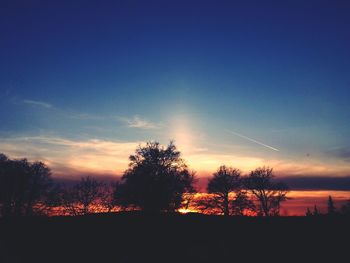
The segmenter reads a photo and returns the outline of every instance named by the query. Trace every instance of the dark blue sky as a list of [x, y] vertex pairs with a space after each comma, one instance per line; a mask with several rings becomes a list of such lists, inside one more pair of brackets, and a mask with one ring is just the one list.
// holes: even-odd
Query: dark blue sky
[[[122, 143], [127, 145], [153, 139], [165, 142], [174, 138], [195, 168], [209, 169], [222, 162], [246, 168], [263, 163], [275, 165], [284, 171], [296, 170], [303, 173], [308, 167], [316, 173], [343, 174], [349, 171], [350, 97], [350, 4], [346, 1], [0, 1], [0, 135], [4, 151], [10, 155], [45, 158], [59, 166], [68, 161], [57, 154], [64, 148], [66, 157], [88, 152], [81, 143], [110, 143], [117, 149]], [[83, 169], [77, 162], [72, 164], [65, 164], [68, 168]], [[104, 157], [110, 153], [95, 151], [96, 156]], [[119, 155], [127, 161], [126, 150]]]

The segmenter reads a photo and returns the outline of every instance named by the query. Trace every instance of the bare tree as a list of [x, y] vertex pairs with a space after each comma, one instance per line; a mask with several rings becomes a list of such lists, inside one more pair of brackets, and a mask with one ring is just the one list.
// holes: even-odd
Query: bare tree
[[94, 178], [89, 176], [85, 177], [82, 177], [80, 181], [71, 187], [66, 187], [62, 190], [61, 197], [61, 201], [62, 205], [67, 213], [71, 215], [77, 215], [86, 214], [90, 213], [93, 205], [98, 205], [99, 200], [102, 195], [102, 184]]
[[118, 185], [118, 182], [114, 183], [106, 183], [101, 185], [100, 203], [103, 208], [107, 210], [108, 214], [109, 213], [116, 207], [116, 202], [114, 194], [116, 189]]
[[101, 183], [99, 182], [95, 179], [89, 176], [85, 177], [83, 177], [79, 183], [74, 186], [74, 194], [77, 202], [82, 205], [82, 214], [86, 214], [90, 212], [90, 206], [95, 203], [101, 195]]
[[255, 206], [253, 201], [249, 198], [248, 194], [249, 193], [245, 190], [242, 189], [237, 192], [233, 200], [231, 201], [232, 213], [234, 215], [242, 216], [252, 211], [255, 211]]
[[70, 187], [66, 186], [64, 187], [62, 187], [60, 193], [60, 199], [61, 205], [63, 208], [66, 214], [74, 216], [80, 215], [81, 213], [81, 208], [80, 208], [76, 198], [75, 192], [73, 188], [74, 187]]
[[241, 185], [240, 170], [229, 167], [224, 166], [220, 166], [218, 170], [214, 173], [212, 178], [210, 178], [208, 183], [207, 190], [210, 195], [211, 193], [211, 202], [220, 209], [225, 216], [229, 216], [231, 214], [230, 203], [231, 205], [230, 198], [230, 194], [234, 191], [239, 192]]
[[274, 177], [273, 173], [273, 169], [266, 167], [262, 168], [258, 168], [250, 173], [245, 182], [246, 187], [255, 198], [256, 204], [256, 211], [258, 215], [265, 216], [274, 216], [279, 215], [280, 207], [280, 203], [287, 200], [288, 187], [284, 183], [278, 182], [273, 182], [272, 180]]

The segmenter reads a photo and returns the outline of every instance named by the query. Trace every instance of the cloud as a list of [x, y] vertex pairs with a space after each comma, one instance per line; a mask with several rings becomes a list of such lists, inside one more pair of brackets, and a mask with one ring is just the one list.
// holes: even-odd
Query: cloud
[[109, 118], [106, 116], [101, 116], [92, 114], [84, 113], [72, 113], [66, 116], [70, 117], [68, 118], [83, 120], [104, 120]]
[[187, 162], [189, 164], [190, 168], [195, 170], [202, 175], [207, 175], [217, 170], [218, 167], [224, 164], [226, 165], [235, 167], [247, 172], [260, 166], [264, 166], [264, 160], [260, 158], [253, 157], [247, 156], [241, 156], [233, 154], [226, 154], [206, 152], [193, 152], [188, 153], [184, 153], [183, 157]]
[[136, 115], [130, 118], [128, 117], [121, 117], [113, 115], [102, 115], [87, 113], [80, 112], [76, 112], [59, 108], [60, 107], [55, 107], [51, 104], [46, 102], [33, 100], [23, 99], [22, 103], [37, 107], [41, 107], [47, 109], [52, 109], [58, 114], [66, 118], [74, 119], [84, 121], [120, 121], [126, 124], [130, 128], [141, 129], [145, 130], [158, 129], [163, 126], [159, 123], [155, 123], [140, 117]]
[[333, 176], [308, 176], [295, 176], [279, 177], [278, 180], [281, 180], [287, 184], [291, 189], [296, 190], [335, 190], [350, 191], [350, 176], [335, 177]]
[[53, 107], [52, 104], [46, 102], [31, 100], [29, 100], [26, 99], [22, 101], [23, 103], [35, 106], [37, 106], [41, 107], [46, 108], [48, 109]]
[[[45, 162], [53, 171], [55, 176], [65, 176], [88, 173], [103, 174], [111, 174], [120, 175], [128, 166], [129, 161], [128, 158], [140, 144], [142, 145], [146, 142], [140, 141], [128, 141], [93, 139], [71, 139], [49, 135], [45, 136], [14, 137], [0, 138], [0, 151], [12, 158], [21, 158], [26, 157], [30, 160], [39, 160]], [[294, 176], [302, 178], [306, 176], [325, 177], [342, 177], [350, 175], [350, 168], [348, 164], [341, 161], [334, 160], [330, 163], [320, 160], [301, 159], [293, 160], [289, 159], [279, 160], [237, 153], [228, 153], [214, 152], [205, 148], [194, 148], [190, 151], [185, 151], [179, 146], [179, 150], [183, 153], [182, 157], [186, 162], [191, 170], [196, 170], [199, 177], [211, 176], [219, 166], [224, 164], [230, 166], [240, 169], [245, 174], [258, 167], [265, 166], [273, 167], [277, 178]]]
[[157, 124], [152, 122], [145, 119], [143, 119], [138, 116], [135, 116], [131, 118], [120, 117], [119, 119], [127, 124], [127, 126], [131, 128], [144, 129], [158, 129], [162, 126], [159, 124]]
[[300, 177], [307, 176], [316, 176], [326, 177], [330, 176], [337, 177], [347, 176], [350, 175], [350, 168], [348, 164], [344, 164], [344, 162], [334, 160], [330, 162], [326, 160], [319, 159], [317, 160], [315, 159], [309, 160], [306, 158], [302, 159], [269, 160], [265, 160], [264, 164], [274, 168], [275, 174], [278, 176], [283, 177], [296, 176]]
[[348, 162], [350, 162], [350, 147], [338, 147], [327, 151], [326, 154], [330, 156], [342, 159]]
[[[335, 177], [331, 175], [318, 176], [310, 175], [304, 176], [280, 176], [276, 177], [276, 181], [280, 182], [281, 181], [287, 184], [291, 191], [299, 191], [301, 190], [304, 191], [322, 191], [320, 190], [329, 191], [350, 191], [350, 176]], [[199, 189], [202, 191], [206, 191], [206, 185], [207, 187], [208, 179], [212, 176], [209, 174], [209, 175], [198, 178], [197, 187]], [[349, 193], [347, 193], [347, 198], [350, 198]]]
[[46, 109], [50, 109], [54, 112], [62, 117], [73, 119], [82, 120], [106, 120], [108, 119], [115, 120], [115, 117], [110, 116], [106, 116], [100, 115], [81, 112], [77, 112], [75, 111], [62, 108], [55, 106], [47, 102], [32, 100], [25, 99], [20, 102], [22, 103], [37, 107], [41, 107]]
[[55, 174], [64, 175], [71, 173], [75, 174], [78, 173], [119, 174], [127, 168], [128, 164], [128, 156], [134, 152], [137, 146], [143, 142], [131, 142], [95, 139], [79, 140], [75, 140], [51, 136], [33, 136], [30, 137], [0, 138], [0, 148], [2, 152], [8, 155], [12, 158], [21, 158], [25, 157], [31, 160], [39, 160], [45, 162], [52, 169]]

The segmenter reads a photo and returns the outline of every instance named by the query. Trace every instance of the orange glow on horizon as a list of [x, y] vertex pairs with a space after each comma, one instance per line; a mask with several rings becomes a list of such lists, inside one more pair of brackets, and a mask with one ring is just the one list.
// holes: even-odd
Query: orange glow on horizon
[[[287, 196], [290, 199], [282, 203], [280, 212], [281, 216], [304, 216], [308, 207], [312, 211], [315, 204], [320, 212], [323, 213], [327, 213], [327, 206], [328, 196], [332, 196], [335, 205], [338, 210], [343, 203], [350, 199], [350, 191], [304, 191], [290, 191]], [[192, 213], [203, 213], [203, 211], [198, 210], [195, 206], [191, 205], [179, 209], [178, 212], [183, 214]], [[65, 211], [63, 207], [56, 207], [48, 214], [51, 216], [61, 216], [68, 215]], [[106, 208], [97, 204], [90, 207], [92, 213], [105, 213], [109, 211]], [[206, 193], [197, 193], [193, 195], [193, 200], [199, 199], [210, 195]], [[122, 209], [119, 207], [114, 207], [111, 212], [130, 211], [134, 209]], [[212, 214], [208, 210], [205, 214]], [[250, 216], [255, 216], [252, 214], [247, 214]]]
[[[312, 211], [315, 205], [321, 213], [326, 213], [327, 209], [327, 205], [328, 197], [331, 195], [336, 207], [339, 209], [344, 202], [350, 199], [350, 191], [328, 191], [324, 190], [318, 191], [312, 191], [302, 190], [298, 191], [294, 190], [295, 191], [291, 191], [286, 195], [289, 199], [281, 204], [281, 208], [280, 212], [282, 216], [304, 216], [308, 207]], [[179, 212], [184, 214], [192, 212], [194, 213], [201, 212], [192, 206], [185, 209], [179, 209]], [[210, 195], [206, 193], [198, 193], [194, 195], [194, 199], [204, 197]]]

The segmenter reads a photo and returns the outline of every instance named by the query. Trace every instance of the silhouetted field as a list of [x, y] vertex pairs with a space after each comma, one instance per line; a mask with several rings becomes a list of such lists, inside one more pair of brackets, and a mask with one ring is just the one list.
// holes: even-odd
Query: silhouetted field
[[193, 214], [183, 215], [168, 215], [150, 216], [134, 213], [108, 215], [98, 214], [79, 217], [53, 217], [49, 218], [39, 217], [11, 219], [1, 219], [0, 224], [0, 262], [179, 262], [249, 262], [254, 261], [271, 262], [314, 262], [319, 259], [331, 262], [345, 262], [349, 259], [348, 248], [348, 242], [350, 235], [350, 219], [345, 217], [281, 217], [271, 218], [207, 216]]

